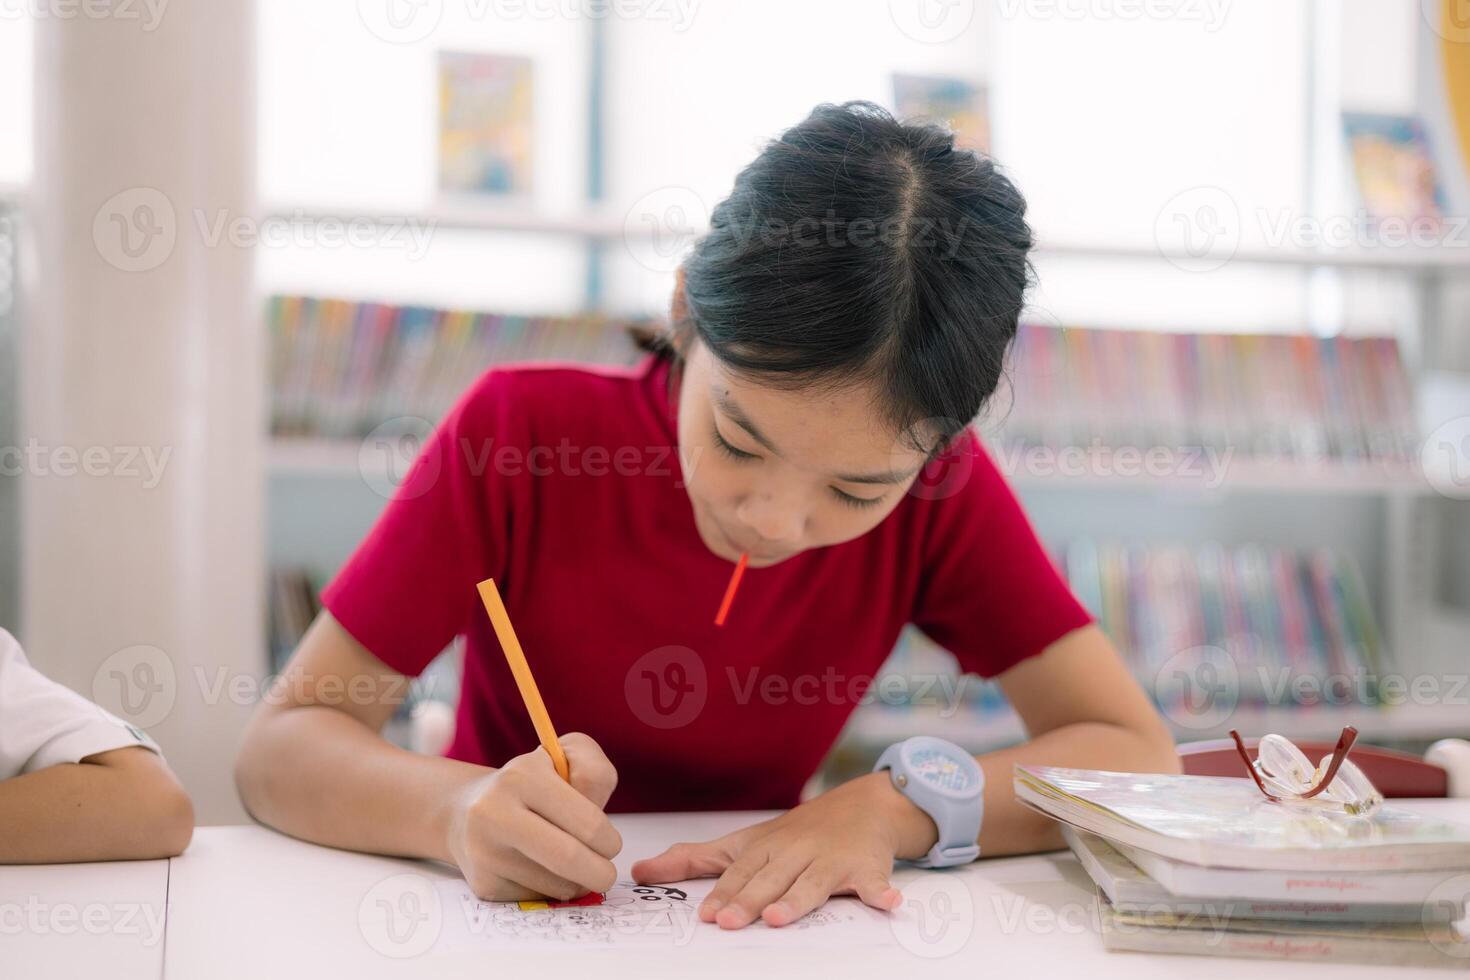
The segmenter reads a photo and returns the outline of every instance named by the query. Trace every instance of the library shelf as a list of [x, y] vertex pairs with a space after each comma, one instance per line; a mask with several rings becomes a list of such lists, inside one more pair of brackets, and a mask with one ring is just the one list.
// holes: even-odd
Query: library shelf
[[[598, 240], [648, 237], [671, 229], [660, 229], [656, 223], [638, 220], [638, 211], [609, 209], [574, 211], [563, 214], [537, 212], [522, 205], [449, 201], [418, 208], [335, 207], [272, 205], [265, 210], [272, 219], [302, 223], [411, 223], [461, 231], [492, 233], [532, 233]], [[1220, 259], [1252, 265], [1400, 272], [1470, 272], [1470, 249], [1405, 244], [1396, 246], [1241, 248]], [[1200, 261], [1198, 257], [1145, 242], [1122, 243], [1116, 242], [1053, 241], [1042, 238], [1033, 249], [1038, 257], [1170, 261], [1188, 264]], [[676, 229], [695, 237], [705, 231], [704, 226]]]
[[[1470, 692], [1465, 690], [1454, 703], [1350, 706], [1238, 706], [1228, 717], [1207, 726], [1167, 719], [1178, 743], [1226, 737], [1232, 727], [1247, 737], [1276, 733], [1297, 738], [1332, 741], [1346, 724], [1356, 726], [1365, 741], [1421, 741], [1449, 737], [1470, 737], [1470, 706], [1463, 702]], [[886, 745], [914, 735], [930, 735], [946, 738], [976, 752], [1024, 742], [1027, 734], [1018, 716], [1009, 708], [984, 711], [960, 710], [948, 715], [936, 710], [912, 710], [880, 707], [862, 708], [854, 714], [839, 741], [850, 747]]]
[[[1136, 490], [1183, 493], [1234, 492], [1313, 496], [1344, 494], [1368, 496], [1425, 495], [1435, 492], [1419, 470], [1368, 465], [1296, 465], [1281, 463], [1232, 463], [1222, 481], [1188, 477], [1068, 475], [1058, 472], [1039, 474], [1019, 469], [1010, 473], [1000, 458], [1001, 468], [1013, 485], [1022, 490], [1035, 488]], [[271, 440], [267, 456], [272, 476], [350, 478], [360, 476], [358, 440], [305, 437], [276, 437]]]

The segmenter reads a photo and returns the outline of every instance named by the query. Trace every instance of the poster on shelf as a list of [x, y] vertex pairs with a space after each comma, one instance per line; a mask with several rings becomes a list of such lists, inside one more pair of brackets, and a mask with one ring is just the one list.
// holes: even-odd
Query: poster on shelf
[[906, 74], [895, 73], [893, 79], [895, 114], [902, 120], [925, 120], [946, 124], [956, 134], [956, 145], [988, 154], [991, 150], [988, 90], [985, 86], [955, 77]]
[[1445, 200], [1437, 177], [1430, 146], [1422, 123], [1417, 117], [1368, 113], [1344, 112], [1342, 122], [1363, 208], [1375, 222], [1396, 219], [1411, 223], [1428, 221], [1437, 226], [1445, 212]]
[[528, 198], [532, 190], [533, 139], [533, 67], [529, 58], [485, 53], [443, 51], [438, 54], [438, 182], [441, 193], [517, 199]]

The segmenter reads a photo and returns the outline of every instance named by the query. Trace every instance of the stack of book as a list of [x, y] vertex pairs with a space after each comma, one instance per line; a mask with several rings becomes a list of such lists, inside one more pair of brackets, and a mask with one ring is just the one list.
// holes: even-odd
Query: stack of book
[[1417, 459], [1419, 448], [1411, 388], [1394, 339], [1387, 337], [1166, 333], [1143, 331], [1056, 328], [1030, 325], [1021, 328], [1013, 353], [1012, 392], [1000, 439], [1011, 449], [1127, 447], [1160, 448], [1179, 454], [1202, 448], [1219, 457], [1300, 463], [1372, 464], [1400, 468]]
[[436, 421], [479, 374], [494, 364], [534, 361], [571, 361], [601, 364], [631, 363], [637, 353], [627, 328], [647, 323], [592, 315], [569, 317], [532, 317], [278, 295], [268, 301], [273, 435], [296, 437], [351, 438], [362, 436], [387, 420], [407, 416]]
[[1466, 900], [1470, 892], [1470, 828], [1387, 805], [1361, 816], [1269, 800], [1245, 777], [1180, 776], [1017, 766], [1013, 784], [1018, 800], [1061, 822], [1064, 837], [1096, 886], [1102, 941], [1107, 949], [1467, 969], [1470, 965], [1470, 939]]

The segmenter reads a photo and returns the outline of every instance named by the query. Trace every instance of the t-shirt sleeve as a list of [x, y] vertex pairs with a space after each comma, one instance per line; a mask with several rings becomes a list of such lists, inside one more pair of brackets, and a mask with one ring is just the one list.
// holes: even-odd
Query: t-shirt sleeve
[[126, 747], [142, 747], [160, 754], [158, 746], [148, 735], [61, 684], [52, 681], [30, 665], [18, 643], [8, 632], [0, 629], [0, 780], [67, 763], [77, 763], [96, 754]]
[[512, 412], [514, 373], [490, 371], [471, 386], [425, 441], [373, 527], [321, 594], [323, 605], [354, 638], [392, 669], [416, 677], [465, 628], [477, 596], [474, 584], [487, 577], [501, 577], [510, 532], [512, 480], [495, 476], [494, 455], [515, 444], [517, 429]]
[[933, 640], [954, 654], [963, 670], [987, 677], [995, 676], [1093, 620], [1073, 594], [1039, 540], [1018, 499], [978, 439], [968, 432], [948, 454], [948, 469], [935, 482], [916, 484], [916, 492], [928, 497], [929, 518], [924, 535], [924, 557], [913, 622]]

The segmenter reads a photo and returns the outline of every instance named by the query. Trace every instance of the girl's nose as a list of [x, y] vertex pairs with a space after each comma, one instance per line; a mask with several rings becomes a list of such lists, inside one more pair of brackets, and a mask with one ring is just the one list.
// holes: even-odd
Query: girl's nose
[[770, 491], [764, 491], [749, 495], [737, 510], [737, 517], [760, 538], [757, 547], [763, 543], [774, 547], [785, 548], [799, 544], [803, 534], [805, 521], [804, 512], [797, 502]]

